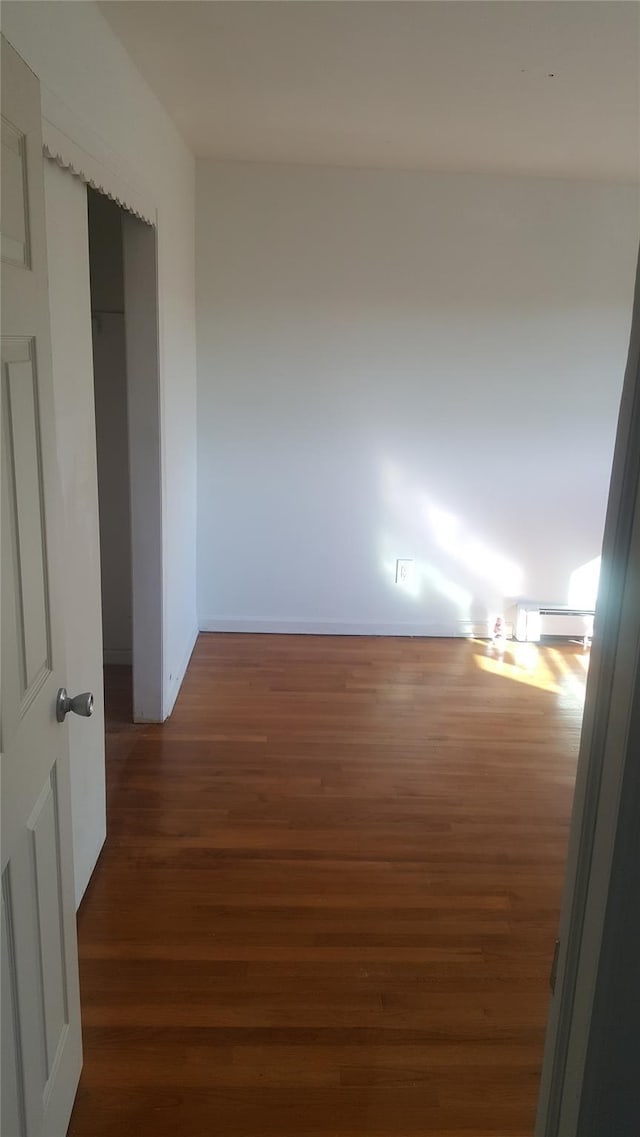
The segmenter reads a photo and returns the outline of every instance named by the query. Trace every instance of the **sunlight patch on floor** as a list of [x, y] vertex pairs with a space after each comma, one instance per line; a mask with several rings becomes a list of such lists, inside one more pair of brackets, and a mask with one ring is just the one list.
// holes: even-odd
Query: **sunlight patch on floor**
[[588, 670], [589, 653], [568, 655], [551, 646], [541, 648], [532, 643], [518, 643], [510, 640], [501, 652], [491, 643], [484, 642], [485, 654], [476, 653], [475, 658], [478, 667], [486, 672], [546, 691], [559, 696], [569, 697], [572, 702], [584, 703], [585, 674]]
[[507, 678], [523, 684], [556, 694], [562, 694], [562, 688], [554, 682], [547, 668], [541, 668], [535, 671], [528, 671], [508, 662], [502, 658], [476, 655], [475, 660], [480, 669], [503, 678]]

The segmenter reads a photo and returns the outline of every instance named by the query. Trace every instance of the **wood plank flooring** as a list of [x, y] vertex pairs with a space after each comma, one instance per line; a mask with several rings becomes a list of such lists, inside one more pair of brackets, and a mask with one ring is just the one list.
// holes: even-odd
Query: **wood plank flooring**
[[173, 716], [163, 727], [129, 727], [122, 669], [108, 676], [108, 840], [78, 916], [85, 1061], [69, 1137], [532, 1137], [548, 1001], [548, 977], [558, 917], [587, 663], [580, 646], [509, 648], [501, 662], [484, 643], [470, 641], [274, 636], [201, 635]]

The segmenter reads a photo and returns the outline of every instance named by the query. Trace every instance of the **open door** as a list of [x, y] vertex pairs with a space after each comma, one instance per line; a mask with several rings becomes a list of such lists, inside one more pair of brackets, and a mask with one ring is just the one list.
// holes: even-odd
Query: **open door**
[[638, 956], [640, 949], [640, 919], [638, 915], [639, 854], [640, 754], [640, 259], [638, 263], [629, 353], [621, 401], [603, 543], [602, 566], [580, 748], [557, 955], [557, 975], [550, 1009], [535, 1137], [635, 1137], [640, 1131], [640, 1093], [638, 1089]]
[[72, 852], [67, 725], [56, 716], [58, 690], [65, 685], [61, 609], [56, 548], [62, 528], [55, 443], [47, 281], [40, 97], [38, 80], [3, 38], [2, 43], [2, 371], [1, 663], [2, 707], [2, 1074], [1, 1137], [62, 1137], [66, 1133], [82, 1062]]

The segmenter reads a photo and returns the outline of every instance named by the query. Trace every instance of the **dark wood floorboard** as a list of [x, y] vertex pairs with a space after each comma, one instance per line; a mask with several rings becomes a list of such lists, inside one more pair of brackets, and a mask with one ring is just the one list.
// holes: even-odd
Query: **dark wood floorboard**
[[78, 916], [85, 1063], [70, 1130], [75, 1137], [531, 1137], [548, 1007], [548, 977], [558, 918], [587, 662], [580, 646], [512, 645], [501, 662], [484, 643], [457, 640], [201, 635], [174, 713], [164, 726], [131, 726], [127, 669], [108, 669], [108, 839]]

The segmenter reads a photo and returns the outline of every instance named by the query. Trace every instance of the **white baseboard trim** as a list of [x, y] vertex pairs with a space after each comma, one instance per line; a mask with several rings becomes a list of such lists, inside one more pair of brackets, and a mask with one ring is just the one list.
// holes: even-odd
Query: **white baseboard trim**
[[488, 636], [487, 623], [457, 620], [446, 623], [386, 623], [382, 624], [353, 623], [344, 621], [302, 620], [284, 620], [272, 621], [215, 617], [202, 617], [200, 621], [200, 632], [326, 635], [359, 636], [431, 637], [453, 637]]
[[164, 708], [163, 721], [169, 718], [172, 712], [191, 658], [199, 632], [199, 630], [196, 626], [192, 631], [188, 639], [187, 646], [181, 663], [179, 667], [171, 676], [168, 683]]
[[132, 653], [131, 649], [103, 649], [103, 665], [121, 665], [132, 666]]

